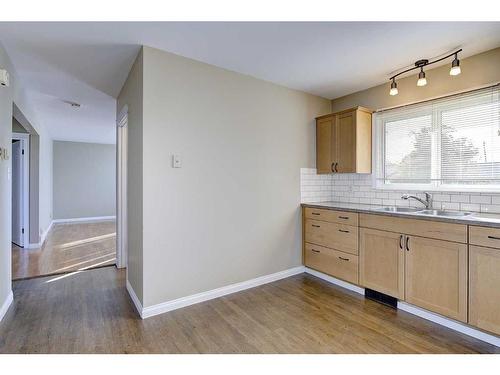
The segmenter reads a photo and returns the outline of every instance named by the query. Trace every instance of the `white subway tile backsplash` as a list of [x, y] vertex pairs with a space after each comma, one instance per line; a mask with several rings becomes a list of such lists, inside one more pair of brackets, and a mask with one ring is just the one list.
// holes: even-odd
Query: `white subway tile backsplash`
[[[375, 189], [372, 184], [372, 176], [368, 174], [344, 174], [318, 175], [315, 168], [301, 168], [300, 174], [301, 202], [319, 202], [332, 201], [381, 205], [389, 205], [408, 206], [422, 208], [422, 204], [414, 200], [402, 200], [401, 195], [408, 193], [424, 198], [423, 192], [407, 191], [392, 191]], [[500, 194], [452, 192], [448, 193], [437, 192], [432, 194], [433, 200], [433, 208], [440, 209], [461, 210], [483, 212], [500, 213]]]
[[470, 202], [472, 203], [487, 204], [491, 204], [492, 199], [491, 196], [485, 195], [471, 195], [470, 198]]
[[466, 211], [470, 211], [479, 212], [480, 210], [480, 205], [478, 204], [473, 204], [461, 203], [460, 206], [460, 210]]
[[468, 195], [462, 195], [457, 194], [455, 195], [451, 195], [451, 202], [468, 203], [470, 202], [470, 196]]

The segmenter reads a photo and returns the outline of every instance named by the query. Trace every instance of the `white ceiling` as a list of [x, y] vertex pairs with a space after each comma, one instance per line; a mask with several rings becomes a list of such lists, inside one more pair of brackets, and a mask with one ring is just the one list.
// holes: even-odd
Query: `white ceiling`
[[[61, 139], [109, 143], [114, 142], [115, 100], [141, 45], [147, 45], [296, 89], [329, 98], [334, 98], [386, 82], [390, 73], [421, 58], [431, 58], [461, 46], [464, 50], [462, 58], [500, 46], [500, 22], [475, 23], [471, 22], [342, 22], [320, 23], [189, 23], [106, 23], [0, 23], [0, 40], [9, 54], [40, 117], [55, 139]], [[82, 105], [76, 110], [60, 100], [74, 101]]]

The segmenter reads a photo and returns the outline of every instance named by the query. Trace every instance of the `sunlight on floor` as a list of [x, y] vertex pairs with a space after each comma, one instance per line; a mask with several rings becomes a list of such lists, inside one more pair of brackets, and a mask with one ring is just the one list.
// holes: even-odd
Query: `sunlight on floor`
[[66, 249], [73, 247], [103, 240], [115, 237], [117, 233], [109, 233], [111, 234], [107, 234], [99, 236], [92, 237], [81, 240], [74, 241], [65, 243], [60, 245], [54, 246], [54, 248], [59, 250]]
[[101, 262], [93, 264], [92, 265], [80, 268], [76, 271], [62, 275], [46, 281], [45, 283], [49, 283], [70, 277], [82, 272], [90, 268], [98, 267], [99, 266], [109, 262], [110, 260], [114, 260], [117, 258], [115, 258]]
[[107, 257], [114, 256], [106, 261], [111, 261], [112, 259], [116, 259], [114, 255], [115, 255], [115, 251], [108, 253], [101, 256], [100, 256], [82, 261], [77, 263], [72, 264], [68, 266], [57, 269], [54, 271], [55, 273], [59, 272], [63, 272], [65, 270], [72, 268], [74, 268], [79, 265], [84, 264], [95, 261], [99, 259], [105, 258]]

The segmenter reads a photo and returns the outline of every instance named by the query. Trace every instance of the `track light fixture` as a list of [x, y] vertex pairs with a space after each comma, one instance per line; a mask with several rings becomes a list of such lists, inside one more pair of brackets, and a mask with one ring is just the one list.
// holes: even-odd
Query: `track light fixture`
[[421, 67], [421, 70], [418, 76], [417, 86], [422, 87], [420, 86], [425, 86], [427, 83], [425, 72], [423, 71], [423, 67]]
[[454, 60], [452, 62], [452, 66], [450, 70], [450, 75], [455, 76], [461, 73], [460, 63], [458, 57], [458, 53], [462, 52], [462, 48], [452, 53], [436, 60], [430, 61], [426, 59], [422, 59], [415, 62], [414, 66], [398, 73], [388, 79], [392, 82], [391, 83], [389, 95], [393, 96], [398, 94], [397, 84], [395, 79], [399, 76], [415, 69], [420, 69], [420, 72], [418, 76], [417, 86], [421, 87], [426, 85], [427, 83], [426, 75], [424, 71], [424, 67], [444, 60], [450, 57], [454, 56]]
[[394, 80], [396, 79], [393, 79], [391, 84], [390, 95], [393, 96], [398, 94], [398, 90], [396, 81]]
[[458, 57], [458, 53], [456, 53], [455, 56], [454, 60], [452, 62], [452, 66], [450, 70], [450, 75], [455, 76], [455, 75], [459, 75], [461, 72], [460, 63]]

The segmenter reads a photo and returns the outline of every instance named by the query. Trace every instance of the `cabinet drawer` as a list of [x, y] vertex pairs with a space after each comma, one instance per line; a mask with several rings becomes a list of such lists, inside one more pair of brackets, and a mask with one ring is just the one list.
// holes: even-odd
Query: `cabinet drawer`
[[305, 242], [307, 242], [335, 249], [341, 251], [357, 255], [358, 253], [358, 228], [352, 226], [313, 220], [306, 220], [305, 227]]
[[305, 265], [311, 268], [338, 278], [355, 284], [358, 284], [358, 256], [353, 255], [316, 245], [307, 243], [305, 245]]
[[354, 226], [358, 226], [358, 215], [357, 213], [338, 211], [323, 209], [310, 208], [306, 207], [305, 210], [305, 215], [306, 219], [318, 220]]
[[471, 244], [488, 247], [496, 248], [500, 248], [500, 229], [496, 228], [485, 227], [473, 226], [469, 226], [469, 243]]
[[450, 241], [454, 242], [467, 243], [467, 226], [462, 224], [458, 224], [441, 222], [424, 219], [410, 219], [380, 215], [366, 214], [360, 214], [359, 222], [361, 227], [370, 228], [416, 236]]

